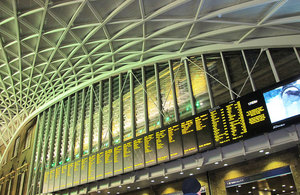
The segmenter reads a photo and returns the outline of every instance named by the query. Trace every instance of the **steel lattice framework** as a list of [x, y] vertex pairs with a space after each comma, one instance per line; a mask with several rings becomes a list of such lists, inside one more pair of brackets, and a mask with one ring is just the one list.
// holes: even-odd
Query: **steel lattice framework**
[[267, 46], [273, 44], [279, 46], [296, 44], [300, 39], [300, 2], [295, 0], [152, 0], [0, 0], [0, 110], [0, 144], [8, 145], [16, 130], [25, 119], [39, 110], [49, 102], [61, 99], [66, 95], [105, 77], [146, 64], [180, 56], [185, 56], [201, 52], [240, 47]]

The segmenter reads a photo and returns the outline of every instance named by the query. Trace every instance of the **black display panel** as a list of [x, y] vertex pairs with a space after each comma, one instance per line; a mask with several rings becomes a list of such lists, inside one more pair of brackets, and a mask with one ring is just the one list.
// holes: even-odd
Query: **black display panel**
[[264, 91], [263, 95], [270, 118], [271, 123], [274, 125], [273, 128], [278, 128], [299, 121], [300, 113], [300, 80], [299, 76], [292, 78], [276, 84], [276, 86], [273, 86], [268, 89]]
[[173, 125], [169, 127], [168, 128], [168, 140], [169, 144], [170, 158], [171, 160], [182, 157], [183, 155], [182, 136], [181, 138], [180, 125], [178, 124], [174, 125]]
[[81, 171], [80, 176], [81, 174], [80, 184], [84, 184], [88, 182], [88, 157], [83, 157], [81, 160]]
[[108, 148], [110, 149], [105, 150], [105, 169], [104, 167], [105, 173], [105, 178], [113, 176], [113, 148]]
[[114, 170], [114, 175], [118, 175], [123, 173], [123, 160], [122, 156], [123, 154], [123, 150], [122, 152], [123, 148], [122, 145], [119, 145], [114, 147], [114, 166], [113, 164]]
[[70, 162], [68, 165], [67, 176], [67, 188], [73, 187], [73, 182], [74, 168], [74, 162]]
[[248, 132], [248, 137], [263, 133], [264, 132], [269, 131], [272, 129], [270, 120], [266, 106], [262, 95], [260, 91], [257, 92], [253, 93], [252, 93], [247, 96], [240, 98], [241, 104], [243, 111], [245, 122]]
[[60, 190], [64, 189], [66, 188], [67, 180], [67, 174], [68, 166], [69, 165], [65, 164], [63, 166], [62, 164], [61, 171], [60, 186]]
[[131, 141], [128, 142], [123, 144], [123, 153], [124, 169], [124, 173], [128, 172], [133, 171], [133, 142]]
[[170, 159], [169, 154], [168, 138], [167, 129], [163, 129], [161, 130], [160, 130], [155, 133], [156, 137], [156, 143], [157, 159], [157, 163], [160, 163], [168, 161]]
[[103, 179], [104, 177], [104, 151], [100, 151], [102, 152], [97, 153], [96, 158], [96, 180]]
[[156, 164], [156, 148], [155, 144], [156, 140], [155, 139], [155, 135], [154, 133], [150, 133], [144, 137], [144, 143], [145, 159], [145, 165], [146, 167], [151, 166]]
[[196, 130], [197, 137], [198, 147], [199, 152], [204, 151], [210, 149], [214, 147], [214, 143], [212, 133], [212, 126], [210, 118], [210, 115], [208, 111], [198, 114], [195, 118], [194, 118]]
[[48, 188], [49, 174], [49, 170], [46, 170], [44, 174], [43, 187], [43, 193], [47, 193], [48, 192]]
[[55, 180], [54, 181], [55, 177], [55, 173], [56, 169], [51, 169], [49, 175], [48, 191], [49, 192], [53, 192], [54, 188], [54, 184]]
[[90, 182], [95, 181], [96, 177], [96, 154], [92, 154], [89, 156], [88, 171], [88, 182]]
[[139, 137], [141, 138], [138, 138], [133, 141], [134, 157], [134, 168], [135, 170], [138, 169], [144, 168], [145, 164], [144, 166], [145, 161], [144, 157], [145, 153], [144, 155], [144, 150], [143, 137]]
[[196, 137], [195, 130], [195, 126], [193, 118], [188, 118], [190, 119], [185, 120], [180, 123], [181, 127], [182, 137], [183, 147], [184, 155], [189, 155], [198, 152], [197, 142]]
[[81, 160], [76, 160], [74, 163], [74, 167], [73, 182], [73, 186], [79, 185], [80, 183], [80, 173], [81, 169], [80, 171], [81, 164]]
[[58, 191], [60, 188], [60, 182], [61, 170], [61, 166], [57, 167], [56, 166], [55, 172], [55, 176], [54, 187], [54, 191]]

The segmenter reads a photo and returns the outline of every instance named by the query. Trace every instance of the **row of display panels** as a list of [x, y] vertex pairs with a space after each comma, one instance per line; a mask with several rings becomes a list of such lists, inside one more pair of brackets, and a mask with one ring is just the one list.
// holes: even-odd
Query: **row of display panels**
[[246, 96], [230, 102], [166, 127], [138, 137], [122, 144], [111, 147], [97, 153], [89, 155], [68, 163], [46, 171], [44, 175], [43, 193], [57, 191], [106, 178], [140, 169], [179, 158], [185, 156], [211, 149], [216, 147], [260, 134], [271, 129], [271, 125], [266, 108], [262, 93], [256, 92]]

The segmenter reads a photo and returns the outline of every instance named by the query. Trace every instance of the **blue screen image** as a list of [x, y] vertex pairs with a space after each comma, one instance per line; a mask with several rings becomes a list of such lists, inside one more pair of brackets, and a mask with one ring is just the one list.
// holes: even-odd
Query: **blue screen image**
[[279, 121], [293, 117], [300, 114], [300, 79], [285, 85], [283, 85], [267, 92], [263, 93], [270, 119], [272, 123], [275, 123]]

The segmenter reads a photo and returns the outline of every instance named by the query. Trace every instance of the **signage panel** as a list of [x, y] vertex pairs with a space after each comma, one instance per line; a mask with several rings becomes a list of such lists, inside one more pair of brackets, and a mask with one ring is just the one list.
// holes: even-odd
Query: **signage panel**
[[169, 154], [168, 138], [167, 129], [163, 129], [161, 130], [160, 130], [155, 133], [156, 137], [156, 143], [157, 159], [157, 163], [160, 163], [168, 161], [170, 159]]
[[214, 147], [214, 143], [212, 135], [212, 126], [209, 113], [210, 112], [206, 111], [196, 116], [194, 120], [195, 120], [196, 131], [198, 144], [198, 148], [199, 152], [204, 151], [210, 149]]
[[182, 157], [183, 155], [182, 136], [181, 138], [180, 125], [178, 124], [177, 124], [170, 126], [168, 129], [168, 140], [169, 144], [170, 158], [171, 160]]
[[144, 162], [145, 164], [144, 154], [145, 156], [144, 150], [143, 137], [139, 137], [141, 138], [138, 138], [133, 141], [134, 157], [134, 168], [135, 170], [140, 169], [145, 167]]
[[83, 157], [81, 160], [81, 171], [80, 176], [81, 174], [80, 184], [84, 184], [88, 182], [88, 175], [87, 177], [88, 171], [88, 157]]
[[61, 170], [61, 166], [58, 166], [57, 168], [56, 166], [55, 173], [54, 187], [54, 191], [58, 191], [60, 188], [60, 182]]
[[76, 186], [80, 184], [80, 174], [81, 160], [79, 159], [80, 160], [76, 160], [74, 163], [74, 172], [73, 176], [74, 174], [73, 181], [73, 186]]
[[70, 162], [68, 165], [67, 172], [67, 188], [73, 187], [73, 182], [74, 168], [74, 162]]
[[54, 190], [54, 186], [55, 172], [56, 171], [54, 167], [53, 169], [50, 170], [49, 176], [48, 191], [49, 192], [53, 192]]
[[113, 176], [113, 148], [112, 148], [105, 150], [105, 170], [104, 168], [105, 172], [105, 178]]
[[88, 182], [90, 182], [95, 181], [96, 177], [96, 172], [95, 168], [96, 168], [95, 166], [96, 162], [95, 164], [96, 158], [96, 154], [92, 154], [89, 156], [88, 169]]
[[144, 143], [145, 159], [145, 163], [146, 167], [151, 166], [156, 164], [156, 156], [155, 135], [154, 133], [150, 133], [144, 137]]
[[123, 173], [123, 160], [122, 155], [123, 157], [123, 150], [122, 152], [123, 148], [122, 145], [119, 145], [114, 147], [114, 166], [113, 164], [114, 170], [114, 175], [118, 175]]
[[195, 126], [193, 118], [191, 118], [181, 122], [181, 129], [182, 135], [183, 147], [184, 155], [189, 155], [198, 152], [197, 142], [196, 137], [195, 130]]
[[123, 153], [124, 169], [124, 173], [128, 172], [133, 171], [133, 143], [134, 142], [130, 141], [123, 144]]
[[102, 152], [97, 153], [96, 158], [96, 180], [103, 179], [104, 177], [104, 151], [100, 151]]
[[61, 171], [60, 186], [60, 190], [64, 189], [66, 188], [67, 180], [67, 176], [68, 164], [64, 164], [63, 166], [62, 164]]
[[49, 170], [46, 170], [44, 174], [43, 189], [43, 193], [47, 193], [48, 192], [48, 188], [49, 174]]

